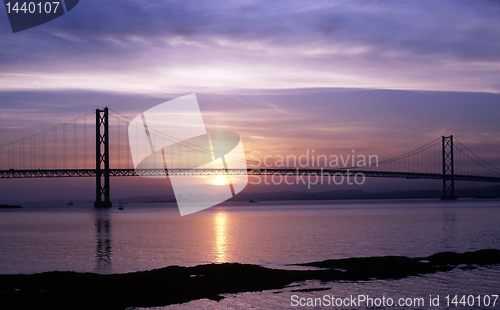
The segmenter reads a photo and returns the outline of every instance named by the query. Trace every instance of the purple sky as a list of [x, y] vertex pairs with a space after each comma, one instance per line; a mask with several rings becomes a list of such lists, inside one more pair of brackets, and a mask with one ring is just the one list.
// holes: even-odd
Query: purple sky
[[[107, 106], [130, 117], [162, 102], [189, 93], [197, 93], [207, 129], [235, 131], [241, 135], [247, 154], [254, 149], [267, 154], [303, 154], [305, 149], [316, 149], [328, 154], [337, 154], [354, 148], [360, 152], [375, 153], [384, 158], [404, 153], [444, 135], [453, 134], [489, 162], [500, 165], [500, 93], [500, 4], [495, 1], [383, 1], [285, 1], [167, 1], [159, 2], [82, 0], [71, 12], [47, 24], [13, 34], [5, 11], [0, 8], [0, 145], [41, 131], [103, 106]], [[8, 184], [5, 180], [0, 183], [4, 189], [19, 186]], [[0, 198], [7, 197], [7, 190], [0, 190]]]
[[163, 94], [171, 92], [198, 92], [205, 89], [340, 87], [456, 91], [499, 92], [499, 68], [500, 4], [494, 1], [423, 1], [404, 3], [397, 1], [374, 2], [370, 1], [271, 1], [167, 1], [147, 3], [143, 1], [88, 1], [81, 1], [75, 10], [49, 23], [12, 35], [5, 12], [0, 14], [1, 53], [0, 58], [0, 90], [57, 90], [80, 89], [95, 91], [152, 94]]

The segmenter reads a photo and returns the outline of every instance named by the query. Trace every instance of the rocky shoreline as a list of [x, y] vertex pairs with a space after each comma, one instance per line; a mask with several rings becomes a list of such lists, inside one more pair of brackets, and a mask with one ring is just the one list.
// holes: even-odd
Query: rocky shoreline
[[235, 263], [212, 264], [189, 267], [171, 266], [150, 271], [104, 275], [92, 273], [62, 272], [57, 271], [28, 275], [0, 275], [0, 309], [37, 309], [41, 308], [60, 309], [125, 309], [129, 307], [151, 307], [182, 303], [204, 298], [219, 300], [223, 298], [220, 294], [280, 289], [296, 281], [312, 280], [329, 281], [350, 280], [395, 279], [450, 270], [457, 268], [472, 269], [476, 267], [500, 264], [500, 250], [489, 249], [463, 253], [442, 252], [426, 257], [414, 258], [395, 256], [338, 259], [307, 263], [297, 265], [321, 268], [317, 270], [290, 270], [272, 269], [256, 265]]

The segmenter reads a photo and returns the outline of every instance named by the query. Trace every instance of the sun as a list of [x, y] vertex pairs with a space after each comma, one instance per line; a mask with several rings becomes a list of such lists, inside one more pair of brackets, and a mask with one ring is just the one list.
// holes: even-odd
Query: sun
[[227, 179], [227, 177], [218, 177], [213, 181], [213, 185], [214, 184], [219, 186], [226, 185], [228, 184]]

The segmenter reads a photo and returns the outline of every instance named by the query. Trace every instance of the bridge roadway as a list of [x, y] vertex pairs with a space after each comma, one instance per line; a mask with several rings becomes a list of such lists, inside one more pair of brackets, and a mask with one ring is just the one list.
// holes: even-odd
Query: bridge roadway
[[[378, 171], [353, 170], [343, 169], [339, 170], [327, 169], [317, 169], [265, 168], [263, 169], [228, 169], [227, 171], [223, 169], [170, 169], [166, 172], [165, 169], [150, 169], [138, 170], [138, 172], [134, 169], [110, 169], [110, 176], [116, 177], [121, 176], [153, 176], [174, 175], [235, 175], [268, 176], [276, 175], [287, 176], [333, 176], [349, 176], [354, 177], [355, 174], [361, 173], [366, 177], [401, 178], [408, 179], [430, 179], [443, 180], [443, 174], [427, 173], [400, 172]], [[79, 169], [29, 170], [19, 170], [11, 169], [9, 170], [0, 170], [0, 179], [27, 178], [49, 178], [72, 177], [96, 177], [96, 169]], [[491, 182], [500, 182], [500, 177], [459, 175], [455, 174], [453, 180], [460, 181]], [[446, 179], [449, 179], [449, 174]]]

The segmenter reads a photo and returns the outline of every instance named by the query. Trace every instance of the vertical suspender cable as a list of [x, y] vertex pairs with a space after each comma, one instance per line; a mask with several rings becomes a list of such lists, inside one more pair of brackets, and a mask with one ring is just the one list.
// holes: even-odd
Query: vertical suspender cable
[[87, 167], [87, 115], [85, 115], [83, 123], [83, 127], [84, 139], [83, 137], [84, 143], [84, 148], [82, 154], [84, 154], [83, 162], [84, 168], [85, 170]]
[[117, 142], [118, 142], [117, 148], [118, 146], [118, 168], [121, 169], [121, 147], [120, 128], [120, 120], [117, 116], [117, 122], [118, 138]]
[[74, 130], [73, 134], [74, 142], [73, 140], [74, 162], [74, 169], [77, 169], [77, 158], [78, 160], [77, 154], [78, 138], [77, 134], [78, 126], [78, 119], [76, 119], [74, 124], [73, 129]]

